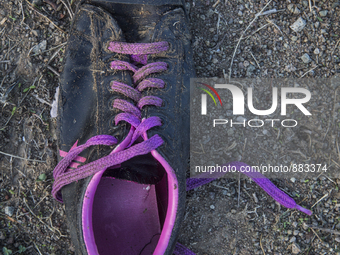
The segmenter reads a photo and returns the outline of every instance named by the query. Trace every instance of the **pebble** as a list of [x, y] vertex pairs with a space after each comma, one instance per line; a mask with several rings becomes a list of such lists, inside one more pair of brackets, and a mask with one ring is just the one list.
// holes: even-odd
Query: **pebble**
[[40, 52], [45, 51], [47, 46], [47, 42], [48, 41], [44, 40], [43, 41], [39, 43], [39, 44], [34, 47], [32, 51], [36, 54]]
[[32, 30], [32, 34], [36, 37], [40, 36], [39, 35], [39, 30]]
[[292, 243], [296, 241], [296, 237], [294, 235], [290, 240], [289, 242]]
[[291, 40], [295, 42], [296, 40], [297, 42], [298, 38], [297, 36], [293, 36], [292, 35]]
[[316, 55], [318, 55], [320, 52], [321, 51], [317, 48], [316, 48], [313, 53]]
[[217, 64], [219, 62], [217, 58], [213, 58], [212, 62], [215, 64]]
[[14, 213], [14, 207], [8, 206], [6, 206], [4, 210], [6, 215], [7, 215], [11, 217]]
[[291, 182], [295, 183], [296, 179], [293, 177], [289, 180], [291, 180]]
[[0, 240], [4, 240], [5, 238], [5, 236], [3, 232], [1, 230], [0, 233]]
[[246, 118], [242, 117], [243, 116], [238, 116], [236, 119], [237, 123], [238, 122], [244, 123], [242, 122], [246, 121]]
[[301, 17], [293, 23], [290, 27], [293, 31], [298, 32], [302, 31], [303, 29], [306, 25], [306, 21], [302, 18]]
[[340, 3], [338, 2], [336, 2], [332, 4], [332, 8], [336, 8], [336, 7], [340, 6]]
[[289, 4], [287, 7], [290, 12], [294, 14], [299, 14], [301, 11], [293, 4]]
[[289, 72], [293, 72], [297, 70], [296, 69], [292, 64], [288, 64], [290, 65], [285, 66], [285, 71]]
[[295, 235], [295, 236], [299, 234], [299, 231], [298, 230], [294, 230], [293, 235]]
[[210, 209], [214, 210], [216, 208], [214, 207], [216, 206], [212, 205], [211, 204]]
[[293, 243], [292, 246], [292, 253], [295, 254], [299, 254], [301, 251], [300, 247], [295, 243]]
[[301, 60], [305, 63], [307, 64], [312, 61], [308, 54], [306, 52], [305, 54], [301, 56]]
[[254, 65], [249, 65], [247, 69], [247, 73], [246, 74], [248, 77], [252, 75], [255, 70], [256, 69]]
[[245, 60], [243, 63], [244, 68], [245, 67], [248, 67], [250, 63], [248, 62], [250, 61]]
[[42, 2], [44, 1], [40, 0], [33, 0], [32, 4], [38, 6], [42, 5]]
[[322, 10], [324, 11], [320, 11], [319, 14], [321, 17], [325, 17], [327, 15], [328, 11], [329, 10]]
[[307, 224], [304, 222], [303, 222], [302, 227], [305, 231], [306, 230], [309, 228]]

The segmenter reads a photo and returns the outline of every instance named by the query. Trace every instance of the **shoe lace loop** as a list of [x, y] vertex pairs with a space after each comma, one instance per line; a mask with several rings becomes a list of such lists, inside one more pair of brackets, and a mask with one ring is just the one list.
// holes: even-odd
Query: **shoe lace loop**
[[[169, 46], [168, 42], [162, 41], [164, 42], [146, 43], [133, 43], [111, 42], [108, 49], [113, 52], [123, 54], [129, 54], [134, 64], [119, 60], [112, 61], [110, 65], [112, 70], [128, 70], [134, 72], [133, 79], [135, 88], [121, 82], [113, 81], [111, 84], [111, 89], [116, 92], [122, 94], [136, 102], [136, 106], [122, 99], [115, 99], [112, 107], [118, 109], [124, 112], [116, 115], [115, 120], [116, 125], [121, 121], [125, 121], [132, 125], [136, 129], [132, 139], [130, 145], [144, 132], [153, 127], [161, 125], [161, 120], [157, 117], [150, 117], [142, 121], [140, 112], [143, 107], [147, 105], [151, 105], [159, 107], [162, 105], [162, 99], [155, 96], [142, 96], [142, 91], [149, 88], [164, 88], [165, 84], [163, 80], [156, 78], [146, 78], [148, 75], [162, 72], [167, 70], [167, 63], [163, 62], [159, 62], [147, 63], [147, 56], [150, 54], [156, 54], [168, 50]], [[138, 68], [135, 64], [142, 64], [142, 67]]]

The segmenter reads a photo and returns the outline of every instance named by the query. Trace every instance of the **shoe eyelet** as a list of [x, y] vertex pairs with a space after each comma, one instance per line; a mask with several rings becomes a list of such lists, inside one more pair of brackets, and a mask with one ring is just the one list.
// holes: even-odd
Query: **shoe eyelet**
[[109, 126], [110, 128], [115, 130], [116, 129], [119, 127], [116, 125], [115, 124], [115, 119], [114, 121], [115, 117], [111, 117], [109, 120]]
[[175, 54], [175, 53], [177, 50], [177, 46], [176, 42], [170, 39], [171, 40], [167, 40], [168, 44], [169, 44], [169, 48], [168, 49], [165, 53], [166, 54], [173, 54], [171, 55]]
[[169, 104], [168, 100], [166, 99], [162, 99], [162, 105], [159, 107], [163, 108], [167, 108]]
[[163, 63], [164, 61], [167, 65], [167, 70], [161, 73], [165, 74], [169, 74], [173, 72], [174, 68], [174, 67], [176, 64], [177, 64], [176, 61], [174, 66], [173, 61], [172, 63], [172, 61], [166, 60], [162, 60]]

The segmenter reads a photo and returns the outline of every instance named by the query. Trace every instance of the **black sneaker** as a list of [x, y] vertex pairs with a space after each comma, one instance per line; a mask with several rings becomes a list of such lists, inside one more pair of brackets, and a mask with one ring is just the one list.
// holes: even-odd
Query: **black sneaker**
[[72, 239], [78, 254], [172, 254], [177, 238], [185, 207], [185, 177], [188, 166], [189, 148], [189, 80], [194, 74], [189, 32], [181, 3], [156, 1], [151, 0], [133, 4], [104, 1], [91, 1], [91, 5], [81, 5], [75, 17], [70, 34], [65, 59], [65, 65], [61, 80], [59, 103], [59, 145], [60, 161], [54, 171], [55, 180], [52, 193], [57, 200], [65, 202], [66, 212]]

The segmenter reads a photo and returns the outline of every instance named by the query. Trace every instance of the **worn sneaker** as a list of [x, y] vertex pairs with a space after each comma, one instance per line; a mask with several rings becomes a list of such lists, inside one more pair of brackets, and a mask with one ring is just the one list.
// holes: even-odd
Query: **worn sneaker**
[[[95, 1], [97, 6], [91, 5], [81, 5], [74, 19], [66, 52], [64, 70], [62, 74], [58, 108], [58, 141], [60, 160], [53, 173], [55, 180], [52, 192], [56, 199], [65, 203], [66, 213], [72, 240], [77, 254], [172, 254], [176, 241], [183, 216], [185, 203], [185, 174], [188, 166], [189, 146], [189, 80], [194, 74], [189, 32], [181, 3], [169, 3], [154, 4], [155, 0], [143, 1], [145, 5], [119, 4], [109, 7], [110, 1], [106, 1], [101, 7], [101, 1]], [[133, 33], [126, 32], [129, 42], [125, 42], [120, 25], [126, 31], [128, 26], [123, 22], [124, 15], [139, 36], [133, 41]], [[134, 14], [125, 13], [129, 5]], [[135, 7], [145, 11], [135, 13]], [[111, 9], [115, 18], [105, 10]]]

